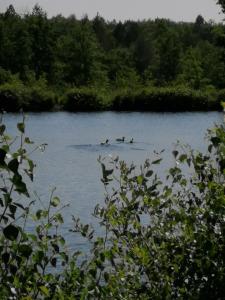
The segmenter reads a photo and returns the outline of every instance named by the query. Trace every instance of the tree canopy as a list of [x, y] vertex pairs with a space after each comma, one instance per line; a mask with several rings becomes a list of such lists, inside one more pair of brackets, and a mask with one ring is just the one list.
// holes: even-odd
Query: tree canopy
[[[134, 21], [128, 20], [123, 22], [107, 21], [98, 14], [92, 21], [86, 16], [79, 20], [73, 15], [66, 18], [61, 15], [49, 18], [46, 13], [39, 5], [35, 5], [32, 11], [22, 15], [18, 14], [11, 4], [4, 13], [0, 13], [0, 95], [2, 90], [3, 98], [10, 94], [6, 102], [13, 98], [19, 99], [23, 88], [28, 89], [28, 97], [26, 103], [34, 99], [38, 86], [46, 87], [46, 97], [53, 102], [61, 101], [56, 99], [69, 89], [75, 89], [94, 88], [98, 91], [108, 91], [104, 94], [114, 91], [135, 91], [145, 88], [182, 87], [188, 89], [206, 91], [216, 91], [225, 89], [225, 29], [223, 23], [206, 22], [201, 14], [197, 16], [195, 22], [175, 22], [165, 19]], [[57, 96], [47, 95], [50, 90], [54, 90]], [[43, 98], [39, 89], [37, 98]], [[224, 1], [217, 1], [224, 8]], [[29, 90], [35, 85], [35, 92]]]

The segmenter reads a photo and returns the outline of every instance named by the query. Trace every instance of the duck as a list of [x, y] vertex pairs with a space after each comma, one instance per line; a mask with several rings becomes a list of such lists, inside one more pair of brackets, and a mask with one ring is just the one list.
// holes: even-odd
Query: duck
[[130, 141], [129, 142], [129, 143], [133, 143], [134, 141], [134, 139], [132, 137]]
[[109, 139], [106, 139], [105, 142], [101, 142], [100, 145], [108, 145], [109, 141]]
[[125, 137], [121, 137], [123, 138], [117, 138], [116, 141], [119, 142], [124, 142], [125, 141]]

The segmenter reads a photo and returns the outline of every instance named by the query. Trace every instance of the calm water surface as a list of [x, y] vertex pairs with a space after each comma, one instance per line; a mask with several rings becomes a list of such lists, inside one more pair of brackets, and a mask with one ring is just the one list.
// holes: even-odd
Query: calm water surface
[[[71, 215], [77, 215], [86, 223], [95, 222], [91, 214], [96, 204], [104, 202], [104, 192], [100, 181], [101, 170], [97, 160], [98, 156], [119, 155], [121, 159], [137, 164], [141, 164], [147, 158], [153, 157], [153, 149], [158, 151], [165, 149], [164, 155], [166, 162], [170, 161], [170, 153], [174, 143], [178, 140], [189, 144], [195, 148], [201, 150], [205, 150], [204, 137], [207, 129], [223, 121], [223, 114], [218, 112], [200, 113], [118, 113], [111, 112], [94, 113], [71, 113], [61, 112], [57, 113], [47, 113], [29, 114], [26, 124], [27, 134], [30, 138], [38, 143], [49, 143], [44, 153], [35, 153], [32, 157], [37, 163], [35, 182], [31, 189], [37, 191], [43, 202], [47, 202], [52, 188], [57, 187], [56, 194], [61, 197], [62, 203], [71, 205], [64, 211], [65, 223], [63, 228], [65, 236], [68, 235], [68, 229], [71, 225]], [[11, 134], [15, 134], [16, 122], [22, 118], [16, 114], [6, 114], [5, 121]], [[134, 138], [135, 144], [118, 144], [114, 139], [124, 136], [128, 139]], [[109, 146], [101, 146], [100, 142], [107, 138], [111, 141]], [[74, 238], [70, 243], [75, 245], [79, 242]]]

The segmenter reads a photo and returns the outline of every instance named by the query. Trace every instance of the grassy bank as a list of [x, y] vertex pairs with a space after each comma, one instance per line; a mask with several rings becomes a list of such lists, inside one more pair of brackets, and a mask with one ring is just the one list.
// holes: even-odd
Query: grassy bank
[[225, 99], [225, 90], [217, 90], [213, 89], [207, 90], [196, 90], [185, 87], [150, 87], [140, 86], [136, 89], [121, 89], [112, 91], [111, 89], [104, 90], [94, 87], [67, 88], [59, 89], [52, 88], [43, 83], [36, 82], [28, 85], [18, 82], [0, 84], [0, 109], [11, 112], [16, 112], [20, 110], [29, 111], [51, 111], [57, 109], [76, 112], [81, 111], [102, 111], [106, 110], [123, 111], [202, 111], [221, 110], [220, 102]]
[[37, 84], [25, 85], [22, 83], [18, 82], [16, 83], [6, 83], [0, 86], [0, 109], [5, 111], [12, 112], [17, 112], [21, 110], [26, 111], [50, 111], [57, 105], [58, 101], [58, 97], [55, 92], [50, 89], [49, 87]]
[[143, 87], [134, 92], [127, 91], [117, 94], [114, 99], [112, 105], [112, 110], [118, 110], [125, 111], [123, 110], [142, 111], [170, 111], [174, 112], [179, 111], [201, 111], [220, 110], [220, 104], [221, 92], [215, 91], [210, 93], [206, 91], [194, 90], [189, 88], [171, 87], [159, 87], [147, 88]]

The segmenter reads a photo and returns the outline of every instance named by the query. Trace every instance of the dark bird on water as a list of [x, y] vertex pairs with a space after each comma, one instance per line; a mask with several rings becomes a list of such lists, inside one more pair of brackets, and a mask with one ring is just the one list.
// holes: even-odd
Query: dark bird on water
[[124, 142], [125, 141], [125, 137], [121, 137], [123, 138], [117, 138], [116, 141], [119, 142]]
[[132, 137], [129, 143], [133, 143], [134, 141], [134, 139]]

